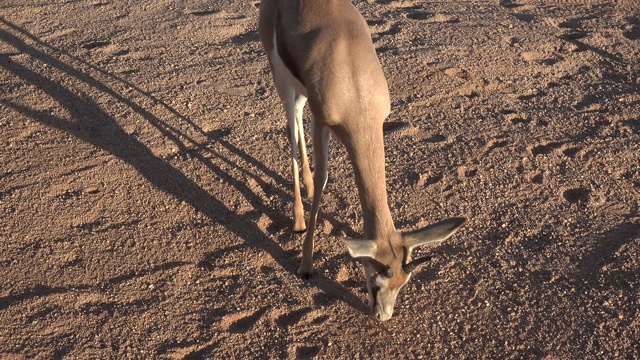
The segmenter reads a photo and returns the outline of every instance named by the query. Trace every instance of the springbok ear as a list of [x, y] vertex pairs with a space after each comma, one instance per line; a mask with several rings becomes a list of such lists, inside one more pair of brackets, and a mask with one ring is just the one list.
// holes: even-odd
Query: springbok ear
[[455, 217], [453, 218], [446, 219], [439, 222], [411, 232], [403, 234], [402, 237], [404, 246], [408, 248], [410, 253], [413, 248], [431, 243], [442, 241], [454, 234], [467, 220], [465, 217]]
[[350, 255], [354, 258], [365, 257], [369, 257], [373, 258], [376, 254], [377, 248], [375, 241], [371, 240], [349, 239], [342, 239], [346, 245], [348, 249]]

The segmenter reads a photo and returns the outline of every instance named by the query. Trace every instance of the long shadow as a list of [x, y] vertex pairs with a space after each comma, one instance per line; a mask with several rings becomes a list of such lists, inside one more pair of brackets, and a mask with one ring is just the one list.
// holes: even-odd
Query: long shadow
[[79, 284], [63, 287], [62, 286], [54, 287], [39, 284], [29, 288], [18, 294], [14, 294], [2, 297], [0, 297], [0, 311], [5, 309], [16, 303], [33, 298], [56, 294], [61, 294], [73, 291], [102, 290], [132, 279], [138, 277], [153, 274], [157, 272], [171, 269], [188, 264], [187, 262], [178, 261], [176, 262], [169, 262], [157, 265], [151, 268], [136, 272], [132, 271], [109, 279], [98, 285]]
[[[173, 107], [155, 96], [123, 78], [106, 71], [81, 58], [52, 46], [42, 41], [24, 29], [0, 17], [1, 23], [50, 51], [67, 57], [115, 81], [123, 84], [149, 99], [152, 103], [160, 105], [200, 134], [205, 136], [211, 141], [215, 141], [221, 144], [228, 150], [261, 171], [281, 185], [286, 184], [287, 180], [278, 174], [233, 145], [223, 140], [219, 131], [209, 132], [204, 131], [200, 126], [182, 114]], [[174, 142], [182, 154], [192, 154], [203, 162], [207, 162], [203, 155], [198, 157], [199, 153], [189, 150], [180, 139], [185, 139], [194, 145], [196, 149], [206, 151], [225, 160], [226, 159], [213, 151], [205, 144], [199, 143], [187, 134], [161, 120], [143, 107], [127, 98], [86, 73], [82, 72], [52, 56], [40, 51], [28, 52], [30, 56], [42, 61], [53, 65], [60, 70], [113, 97], [142, 116], [167, 137]], [[29, 50], [35, 50], [13, 35], [10, 44], [20, 51]], [[251, 176], [260, 182], [260, 178], [250, 173], [245, 171], [245, 175]], [[291, 195], [283, 192], [277, 195], [284, 197]], [[227, 161], [230, 165], [238, 166], [232, 162]]]
[[[584, 255], [577, 267], [577, 271], [574, 275], [575, 278], [585, 280], [594, 280], [589, 283], [597, 283], [596, 279], [603, 266], [612, 262], [615, 254], [625, 245], [636, 239], [640, 238], [640, 224], [636, 224], [631, 222], [627, 222], [618, 225], [611, 229], [600, 237], [593, 249]], [[607, 286], [613, 286], [617, 282], [607, 282]], [[633, 274], [634, 279], [638, 274]], [[617, 279], [622, 281], [625, 279]]]
[[[13, 61], [8, 55], [0, 54], [0, 66], [23, 81], [40, 89], [68, 112], [70, 120], [11, 101], [3, 100], [4, 105], [43, 124], [60, 130], [116, 156], [131, 166], [156, 188], [188, 204], [214, 221], [222, 225], [243, 240], [246, 246], [252, 246], [267, 252], [283, 268], [293, 273], [298, 261], [293, 258], [259, 228], [249, 217], [238, 215], [180, 171], [161, 158], [156, 156], [142, 143], [122, 130], [116, 120], [103, 110], [93, 99], [79, 96], [60, 84], [25, 66]], [[227, 183], [233, 187], [253, 205], [271, 217], [281, 215], [264, 204], [263, 200], [244, 184], [231, 176], [199, 152], [191, 150], [179, 139], [184, 137], [200, 148], [204, 146], [162, 121], [149, 111], [118, 93], [90, 75], [76, 69], [70, 65], [28, 44], [20, 38], [0, 28], [0, 40], [12, 46], [21, 52], [116, 99], [142, 116], [178, 146], [181, 151], [192, 154]], [[284, 181], [279, 176], [239, 149], [226, 141], [220, 141], [225, 147], [278, 181]], [[341, 291], [341, 296], [346, 303], [366, 313], [365, 307], [358, 298], [346, 291]], [[331, 285], [319, 279], [312, 284], [326, 292]], [[0, 17], [1, 23], [24, 34], [29, 33]], [[3, 306], [8, 306], [24, 298], [19, 295], [4, 300]], [[218, 158], [237, 167], [234, 163], [219, 153], [214, 153]], [[33, 291], [25, 297], [31, 297], [37, 293], [47, 294], [47, 291]], [[248, 175], [261, 182], [258, 176], [242, 169]], [[199, 129], [194, 123], [189, 122], [194, 128]]]
[[[29, 53], [32, 57], [53, 65], [60, 70], [113, 97], [142, 116], [178, 147], [178, 154], [185, 156], [190, 155], [207, 166], [211, 170], [215, 171], [217, 175], [237, 188], [243, 185], [215, 166], [200, 152], [206, 152], [225, 162], [230, 166], [239, 170], [248, 177], [253, 179], [263, 189], [268, 189], [279, 197], [292, 201], [292, 194], [270, 186], [264, 182], [262, 178], [244, 169], [228, 159], [212, 148], [210, 142], [214, 142], [221, 145], [227, 150], [240, 158], [272, 179], [279, 185], [285, 185], [289, 183], [286, 179], [223, 138], [230, 133], [230, 129], [224, 129], [206, 132], [197, 124], [170, 105], [122, 77], [115, 75], [100, 68], [85, 60], [42, 41], [24, 29], [0, 17], [0, 22], [28, 39], [52, 52], [67, 57], [100, 74], [124, 85], [147, 98], [153, 103], [161, 106], [198, 133], [205, 136], [209, 142], [204, 144], [198, 142], [187, 134], [161, 120], [143, 107], [110, 88], [103, 83], [46, 53], [39, 51]], [[339, 220], [333, 215], [325, 212], [320, 215], [327, 219], [335, 229], [344, 229], [351, 234], [356, 234], [346, 223]], [[245, 187], [241, 193], [255, 208], [263, 208], [260, 198], [253, 196], [253, 192]], [[36, 50], [14, 36], [11, 44], [21, 51]], [[264, 211], [276, 223], [285, 223], [291, 219], [281, 216], [281, 212]], [[193, 145], [195, 149], [190, 149], [179, 139], [185, 139]]]
[[594, 53], [605, 59], [617, 64], [621, 64], [623, 63], [622, 59], [618, 56], [599, 48], [590, 45], [579, 40], [587, 36], [587, 33], [576, 32], [578, 33], [572, 33], [560, 35], [559, 38], [572, 44], [576, 46], [579, 51], [589, 51]]
[[[113, 97], [142, 116], [178, 147], [178, 154], [185, 156], [190, 155], [207, 166], [211, 170], [215, 171], [218, 176], [240, 190], [242, 195], [256, 208], [265, 208], [262, 202], [249, 188], [240, 189], [243, 185], [215, 166], [200, 151], [208, 153], [225, 162], [230, 166], [239, 170], [245, 175], [255, 180], [260, 187], [275, 192], [278, 197], [292, 201], [292, 194], [267, 185], [262, 178], [244, 169], [214, 150], [209, 143], [202, 144], [177, 128], [166, 123], [140, 105], [125, 97], [91, 76], [51, 56], [28, 45], [13, 35], [11, 45], [39, 60], [53, 65], [58, 69]], [[230, 129], [224, 129], [207, 132], [195, 123], [168, 104], [123, 78], [106, 71], [85, 60], [42, 41], [24, 29], [0, 17], [0, 22], [28, 39], [52, 52], [67, 57], [108, 78], [127, 86], [147, 98], [154, 104], [158, 104], [167, 110], [198, 133], [207, 137], [210, 142], [216, 142], [275, 181], [279, 185], [284, 185], [289, 182], [281, 176], [223, 138], [230, 133]], [[334, 216], [324, 212], [321, 216], [325, 218], [336, 228], [346, 228], [354, 233], [346, 223], [340, 221]], [[291, 220], [284, 217], [276, 218], [282, 213], [270, 211], [264, 211], [276, 223], [283, 223]], [[185, 139], [193, 145], [196, 149], [190, 149], [179, 139]]]
[[615, 226], [598, 238], [597, 242], [593, 248], [582, 257], [576, 267], [576, 271], [568, 275], [569, 282], [575, 287], [585, 292], [590, 288], [601, 292], [625, 294], [619, 301], [618, 308], [625, 309], [625, 317], [620, 320], [620, 327], [630, 327], [635, 320], [633, 313], [637, 313], [638, 309], [637, 299], [640, 295], [640, 290], [636, 286], [638, 274], [630, 269], [614, 269], [620, 265], [605, 271], [606, 266], [616, 263], [615, 254], [624, 246], [640, 239], [640, 223], [626, 222]]

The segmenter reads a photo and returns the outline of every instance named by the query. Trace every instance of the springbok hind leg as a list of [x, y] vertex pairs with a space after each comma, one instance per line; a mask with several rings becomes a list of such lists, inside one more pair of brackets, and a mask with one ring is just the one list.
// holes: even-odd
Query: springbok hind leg
[[314, 188], [313, 179], [308, 160], [305, 141], [303, 118], [303, 110], [307, 100], [307, 98], [298, 94], [296, 95], [295, 105], [296, 121], [298, 132], [298, 148], [302, 164], [302, 176], [306, 191], [306, 198], [309, 199], [313, 198]]
[[[285, 109], [287, 120], [288, 136], [290, 141], [291, 151], [291, 163], [293, 175], [294, 187], [293, 219], [294, 221], [293, 232], [304, 232], [306, 229], [304, 218], [304, 212], [301, 195], [299, 176], [299, 171], [297, 159], [298, 155], [299, 132], [296, 117], [296, 106], [300, 101], [303, 107], [306, 98], [300, 95], [298, 97], [293, 89], [289, 89], [281, 96]], [[300, 97], [304, 98], [304, 101], [300, 100]]]
[[328, 127], [314, 122], [312, 122], [313, 139], [312, 144], [314, 155], [315, 170], [313, 179], [315, 188], [306, 237], [302, 245], [302, 260], [300, 268], [298, 270], [298, 274], [306, 278], [310, 277], [314, 271], [313, 264], [314, 236], [322, 194], [327, 181], [328, 173], [327, 167], [329, 154], [328, 149], [330, 133]]

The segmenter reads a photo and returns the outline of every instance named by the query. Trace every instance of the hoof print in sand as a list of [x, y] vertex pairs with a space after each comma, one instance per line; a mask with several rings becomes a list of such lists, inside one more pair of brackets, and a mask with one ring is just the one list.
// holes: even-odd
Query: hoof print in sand
[[548, 56], [544, 52], [531, 51], [527, 51], [520, 54], [521, 58], [526, 62], [531, 63], [539, 63], [550, 66], [558, 63], [559, 61], [558, 59]]
[[420, 9], [421, 7], [420, 5], [416, 4], [412, 1], [390, 1], [392, 2], [387, 2], [392, 8], [401, 9], [410, 9], [414, 10], [416, 9]]
[[531, 120], [526, 117], [526, 115], [520, 114], [515, 111], [511, 110], [503, 110], [501, 112], [506, 120], [510, 121], [511, 123], [515, 125], [520, 124], [526, 124], [530, 122]]
[[537, 173], [532, 176], [531, 177], [531, 182], [537, 184], [542, 184], [544, 181], [544, 177], [543, 173]]
[[89, 50], [91, 50], [104, 47], [111, 45], [111, 42], [107, 41], [90, 41], [81, 45], [82, 48]]
[[563, 198], [568, 202], [573, 204], [588, 203], [590, 196], [590, 190], [585, 188], [571, 188], [573, 189], [568, 189], [563, 192]]
[[470, 75], [468, 71], [461, 68], [453, 67], [452, 68], [448, 68], [444, 71], [445, 75], [452, 77], [458, 78], [464, 80], [469, 80], [471, 76]]
[[504, 147], [508, 145], [509, 144], [508, 140], [504, 140], [492, 139], [485, 146], [485, 156], [495, 149]]
[[459, 179], [462, 179], [474, 177], [477, 173], [477, 169], [473, 168], [469, 168], [465, 166], [460, 166], [457, 170], [457, 174]]
[[304, 308], [296, 310], [280, 315], [275, 321], [280, 327], [285, 328], [297, 324], [304, 317], [311, 312], [311, 308], [306, 307], [308, 308]]
[[568, 147], [563, 147], [560, 149], [563, 155], [568, 156], [566, 157], [572, 158], [581, 151], [581, 148], [579, 147], [566, 146]]
[[190, 10], [185, 12], [189, 15], [200, 16], [205, 16], [215, 14], [219, 12], [218, 10]]
[[393, 132], [398, 131], [410, 125], [409, 124], [409, 123], [401, 121], [388, 121], [383, 123], [383, 130], [384, 134]]
[[528, 149], [532, 155], [536, 156], [541, 155], [546, 155], [551, 153], [555, 149], [559, 148], [562, 144], [557, 142], [552, 142], [550, 143], [533, 145], [533, 146], [528, 147]]
[[452, 15], [442, 14], [437, 14], [431, 18], [427, 19], [427, 22], [436, 23], [447, 23], [449, 24], [458, 23], [460, 20], [456, 17]]
[[379, 32], [378, 34], [379, 36], [396, 35], [401, 32], [401, 28], [399, 24], [395, 24], [391, 26], [387, 30]]
[[526, 23], [530, 23], [534, 21], [535, 19], [535, 15], [523, 13], [513, 13], [512, 15], [519, 20], [524, 22]]
[[560, 39], [562, 39], [568, 41], [574, 41], [582, 39], [587, 37], [589, 34], [585, 32], [570, 32], [560, 35]]
[[419, 20], [425, 20], [430, 18], [436, 14], [424, 11], [411, 11], [405, 15], [408, 19]]
[[425, 187], [436, 184], [443, 180], [444, 176], [442, 173], [430, 173], [426, 174], [422, 174], [419, 178], [416, 185], [418, 187]]
[[298, 346], [295, 351], [296, 359], [310, 359], [316, 356], [320, 352], [321, 348], [318, 346]]
[[408, 12], [405, 16], [409, 19], [424, 21], [428, 23], [455, 23], [460, 22], [458, 18], [452, 15], [443, 14], [437, 13], [433, 13], [425, 11], [418, 10]]
[[517, 96], [517, 99], [521, 101], [526, 101], [534, 99], [534, 98], [546, 95], [546, 93], [542, 91], [538, 90], [531, 90], [523, 94]]
[[336, 301], [337, 299], [336, 297], [329, 294], [325, 292], [319, 292], [313, 295], [313, 299], [314, 303], [316, 306], [325, 306], [330, 305]]
[[233, 333], [245, 333], [261, 319], [267, 309], [266, 307], [261, 309], [254, 312], [246, 311], [228, 315], [224, 318], [222, 320], [220, 325], [223, 330]]
[[499, 3], [500, 6], [507, 8], [517, 8], [523, 6], [522, 4], [519, 4], [515, 2], [512, 0], [501, 0]]
[[443, 135], [439, 134], [432, 134], [430, 135], [424, 139], [424, 142], [429, 143], [436, 143], [443, 142], [447, 140], [447, 137]]

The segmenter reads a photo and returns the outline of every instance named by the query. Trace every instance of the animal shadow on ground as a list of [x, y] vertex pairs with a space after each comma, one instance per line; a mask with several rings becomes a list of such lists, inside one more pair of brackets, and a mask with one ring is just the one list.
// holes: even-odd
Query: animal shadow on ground
[[[50, 113], [5, 100], [4, 105], [42, 124], [62, 131], [109, 153], [117, 157], [132, 167], [153, 186], [171, 196], [184, 202], [242, 239], [244, 247], [254, 247], [266, 252], [285, 270], [295, 275], [297, 259], [264, 233], [250, 217], [237, 214], [168, 162], [152, 153], [150, 149], [134, 137], [123, 131], [117, 121], [91, 98], [78, 96], [66, 87], [29, 67], [15, 62], [7, 54], [0, 54], [0, 66], [26, 83], [39, 88], [68, 112], [70, 120], [56, 116]], [[248, 163], [252, 165], [280, 184], [287, 183], [283, 178], [231, 143], [224, 139], [224, 132], [207, 133], [172, 107], [132, 84], [85, 61], [45, 43], [24, 29], [0, 17], [0, 23], [10, 30], [0, 29], [0, 41], [62, 73], [69, 77], [109, 96], [141, 116], [177, 146], [180, 154], [187, 154], [204, 165], [245, 197], [254, 208], [270, 217], [277, 223], [286, 223], [290, 220], [279, 211], [272, 209], [242, 181], [231, 176], [206, 157], [201, 151], [206, 145], [198, 143], [187, 135], [158, 117], [141, 105], [131, 100], [87, 72], [81, 70], [62, 60], [61, 54], [117, 82], [126, 84], [162, 106], [212, 141], [216, 141]], [[24, 292], [0, 299], [0, 310], [23, 300], [50, 294], [83, 289], [87, 284], [65, 288], [52, 288], [45, 286], [37, 286]], [[366, 313], [366, 308], [356, 296], [344, 288], [339, 295], [348, 305]], [[335, 292], [335, 286], [324, 281], [312, 281], [311, 285], [316, 286], [324, 292]], [[138, 272], [119, 276], [104, 286], [142, 274]], [[206, 148], [221, 161], [240, 167], [222, 155]], [[245, 169], [240, 170], [262, 185], [261, 178]], [[201, 148], [189, 149], [181, 139], [185, 139]], [[205, 268], [212, 266], [207, 258], [196, 265]], [[166, 264], [148, 271], [161, 271], [163, 266], [171, 267], [176, 264]], [[281, 191], [277, 195], [291, 197]]]
[[637, 274], [629, 272], [625, 273], [602, 273], [600, 269], [615, 261], [614, 257], [617, 252], [625, 245], [640, 237], [640, 224], [628, 222], [620, 224], [611, 229], [597, 240], [595, 246], [590, 251], [585, 254], [578, 265], [577, 270], [572, 276], [577, 280], [584, 280], [589, 283], [598, 284], [597, 277], [606, 275], [607, 280], [597, 286], [617, 288], [623, 288], [628, 287], [628, 281], [635, 278]]
[[16, 303], [34, 298], [57, 294], [61, 294], [74, 291], [95, 290], [104, 290], [122, 283], [137, 277], [140, 277], [176, 268], [188, 264], [187, 262], [178, 261], [176, 262], [169, 262], [157, 265], [151, 268], [140, 271], [130, 271], [126, 273], [109, 279], [98, 285], [94, 286], [82, 284], [64, 287], [53, 287], [45, 285], [36, 285], [21, 293], [4, 297], [0, 297], [0, 311], [3, 310]]

